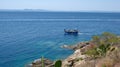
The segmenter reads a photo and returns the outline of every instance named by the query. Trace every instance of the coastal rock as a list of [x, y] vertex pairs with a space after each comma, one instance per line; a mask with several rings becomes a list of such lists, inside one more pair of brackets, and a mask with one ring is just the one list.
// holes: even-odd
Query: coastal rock
[[78, 50], [77, 50], [70, 56], [64, 60], [63, 59], [62, 66], [63, 67], [70, 67], [74, 66], [75, 63], [86, 58], [86, 56], [81, 54], [81, 52], [79, 48]]
[[[91, 42], [82, 42], [80, 43], [79, 43], [76, 45], [71, 46], [73, 47], [65, 45], [65, 47], [71, 49], [75, 50], [74, 53], [64, 60], [63, 61], [62, 67], [94, 67], [95, 65], [94, 66], [95, 61], [92, 61], [87, 58], [89, 57], [83, 54], [84, 52], [85, 51], [89, 49], [91, 49], [96, 45]], [[89, 60], [89, 62], [86, 61]]]
[[62, 46], [60, 47], [65, 48], [75, 50], [85, 47], [85, 46], [91, 44], [88, 42], [81, 42], [75, 45], [65, 45]]
[[[41, 59], [36, 59], [38, 60], [35, 60], [30, 64], [25, 67], [42, 67], [42, 63]], [[45, 67], [54, 67], [53, 64], [54, 66], [54, 62], [46, 58], [44, 58], [44, 63]]]

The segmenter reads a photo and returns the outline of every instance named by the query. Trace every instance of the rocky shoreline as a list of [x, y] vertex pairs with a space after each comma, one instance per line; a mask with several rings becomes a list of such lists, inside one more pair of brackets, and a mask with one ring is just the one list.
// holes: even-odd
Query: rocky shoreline
[[88, 59], [88, 56], [84, 55], [83, 52], [84, 51], [87, 49], [88, 49], [94, 45], [92, 42], [81, 42], [75, 45], [70, 46], [64, 45], [63, 48], [71, 49], [74, 50], [74, 53], [68, 57], [64, 60], [63, 61], [62, 67], [83, 67], [81, 65], [86, 63], [86, 59]]
[[[74, 51], [74, 53], [66, 58], [67, 59], [62, 60], [62, 67], [102, 67], [101, 64], [102, 66], [101, 61], [103, 62], [103, 60], [100, 59], [96, 59], [94, 60], [89, 58], [91, 57], [88, 56], [83, 54], [83, 51], [87, 50], [95, 45], [91, 42], [82, 42], [75, 45], [69, 46], [66, 45], [60, 47], [64, 48], [69, 49], [75, 50]], [[30, 64], [27, 66], [25, 67], [43, 67], [41, 66], [42, 64], [41, 59], [36, 59], [38, 60], [35, 60]], [[50, 59], [45, 58], [44, 61], [45, 67], [54, 67], [55, 61], [51, 61]], [[118, 64], [114, 64], [116, 65], [111, 67], [120, 67], [120, 63], [116, 63]], [[110, 62], [108, 61], [107, 61], [108, 63]], [[105, 61], [107, 60], [104, 60], [104, 62]], [[118, 56], [120, 56], [119, 54]]]
[[[106, 32], [104, 33], [99, 36], [94, 36], [91, 41], [87, 42], [81, 42], [75, 45], [70, 45], [72, 46], [64, 45], [60, 47], [62, 48], [74, 50], [74, 53], [69, 56], [65, 59], [64, 60], [60, 60], [62, 64], [63, 65], [59, 67], [120, 67], [120, 37], [116, 36], [113, 34]], [[41, 66], [42, 64], [42, 59], [37, 59], [27, 66], [28, 67], [43, 67]], [[56, 62], [57, 61], [51, 61], [50, 59], [46, 59], [45, 57], [44, 62], [45, 67], [56, 67], [54, 66]]]
[[[86, 56], [81, 54], [81, 49], [79, 49], [89, 45], [91, 43], [87, 42], [81, 42], [75, 45], [70, 46], [66, 45], [61, 46], [61, 48], [69, 49], [74, 50], [74, 53], [67, 58], [63, 60], [62, 61], [62, 67], [69, 67], [73, 66], [74, 65], [72, 64], [77, 65], [73, 63], [77, 62], [75, 61], [81, 60], [86, 58]], [[32, 62], [32, 63], [27, 65], [26, 67], [41, 67], [42, 63], [41, 58], [39, 59], [37, 59]], [[44, 63], [45, 61], [44, 65], [45, 63], [45, 67], [54, 67], [55, 61], [51, 61], [50, 59], [44, 58]], [[78, 66], [79, 66], [79, 65], [78, 64]]]

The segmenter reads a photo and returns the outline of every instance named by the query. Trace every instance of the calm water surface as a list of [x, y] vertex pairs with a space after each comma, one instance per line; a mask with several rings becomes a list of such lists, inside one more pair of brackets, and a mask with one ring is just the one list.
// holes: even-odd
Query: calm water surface
[[[59, 59], [63, 59], [73, 53], [73, 51], [71, 50], [61, 48], [59, 47], [63, 45], [66, 44], [72, 45], [77, 43], [78, 42], [91, 40], [89, 39], [94, 35], [98, 35], [105, 31], [115, 33], [118, 35], [120, 35], [120, 13], [93, 13], [75, 12], [0, 12], [0, 67], [24, 67], [25, 64], [29, 63], [34, 60], [41, 57], [42, 56], [44, 56], [50, 59], [54, 60]], [[74, 29], [77, 28], [80, 32], [78, 36], [76, 36], [64, 35], [64, 29]]]

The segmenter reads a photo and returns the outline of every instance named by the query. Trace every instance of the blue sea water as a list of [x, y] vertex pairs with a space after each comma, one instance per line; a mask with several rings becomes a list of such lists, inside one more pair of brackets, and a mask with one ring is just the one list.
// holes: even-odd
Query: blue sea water
[[[114, 33], [118, 35], [120, 35], [120, 13], [109, 13], [85, 12], [14, 12], [16, 11], [10, 12], [9, 11], [3, 12], [1, 10], [0, 15], [0, 67], [23, 67], [27, 64], [40, 57], [43, 56], [52, 60], [61, 59], [63, 59], [73, 53], [73, 51], [72, 50], [60, 48], [60, 46], [64, 45], [65, 44], [72, 45], [82, 41], [86, 41], [90, 40], [93, 35], [98, 35], [105, 31]], [[78, 36], [66, 35], [64, 35], [64, 29], [74, 29], [77, 28], [80, 32]]]

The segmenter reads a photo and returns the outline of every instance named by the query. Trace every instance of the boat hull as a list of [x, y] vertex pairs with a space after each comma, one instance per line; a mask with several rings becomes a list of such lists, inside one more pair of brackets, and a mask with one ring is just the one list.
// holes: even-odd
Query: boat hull
[[65, 34], [76, 35], [78, 34], [78, 30], [64, 30]]

